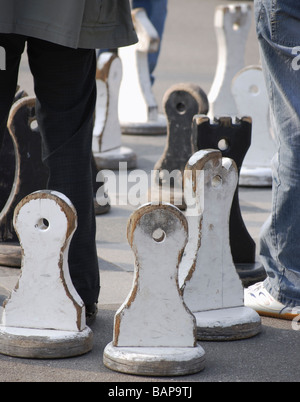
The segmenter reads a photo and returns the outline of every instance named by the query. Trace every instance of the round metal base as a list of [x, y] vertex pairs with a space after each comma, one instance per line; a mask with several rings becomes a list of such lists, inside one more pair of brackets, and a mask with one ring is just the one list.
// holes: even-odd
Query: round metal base
[[145, 376], [178, 376], [196, 373], [204, 369], [205, 365], [205, 352], [201, 346], [180, 348], [168, 347], [115, 347], [111, 342], [105, 348], [103, 356], [103, 361], [105, 366], [112, 370], [124, 373]]

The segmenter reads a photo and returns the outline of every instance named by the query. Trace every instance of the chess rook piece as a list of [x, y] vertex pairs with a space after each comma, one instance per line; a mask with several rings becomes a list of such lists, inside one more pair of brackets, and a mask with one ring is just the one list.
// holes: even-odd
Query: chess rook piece
[[115, 315], [114, 332], [113, 341], [107, 345], [104, 351], [104, 364], [114, 370], [132, 374], [156, 376], [169, 376], [189, 374], [197, 372], [204, 368], [204, 351], [201, 346], [196, 343], [195, 332], [195, 321], [194, 317], [184, 304], [178, 285], [178, 264], [187, 240], [188, 229], [186, 219], [179, 209], [169, 204], [161, 205], [146, 204], [134, 212], [130, 218], [127, 229], [128, 240], [135, 254], [135, 273], [132, 289], [126, 300]]
[[252, 119], [252, 135], [251, 146], [248, 151], [243, 162], [240, 172], [239, 185], [254, 187], [272, 187], [272, 178], [271, 161], [276, 152], [275, 143], [274, 139], [272, 138], [271, 127], [269, 112], [269, 100], [261, 66], [250, 66], [240, 71], [234, 78], [232, 84], [232, 94], [236, 102], [237, 111], [239, 116], [249, 115]]
[[5, 302], [0, 329], [0, 353], [12, 356], [32, 358], [59, 358], [79, 355], [91, 351], [93, 336], [92, 331], [86, 326], [85, 317], [85, 308], [71, 281], [68, 264], [68, 251], [70, 242], [77, 225], [77, 217], [75, 209], [67, 197], [60, 193], [49, 191], [38, 191], [27, 196], [16, 207], [14, 217], [15, 230], [19, 238], [22, 249], [22, 271], [18, 284]]
[[129, 148], [122, 146], [122, 135], [118, 115], [118, 104], [120, 85], [122, 77], [122, 64], [120, 58], [114, 53], [106, 52], [99, 55], [97, 66], [96, 80], [97, 88], [97, 97], [95, 111], [95, 120], [93, 132], [93, 142], [92, 146], [94, 158], [98, 169], [106, 169], [117, 170], [119, 167], [119, 162], [127, 162], [128, 169], [132, 169], [136, 167], [136, 154]]
[[236, 116], [237, 113], [235, 101], [231, 93], [231, 83], [236, 73], [244, 67], [244, 62], [245, 48], [251, 24], [252, 14], [252, 9], [250, 5], [246, 4], [238, 4], [240, 5], [217, 6], [215, 14], [215, 28], [218, 46], [218, 62], [214, 80], [208, 96], [210, 106], [209, 115], [211, 118], [225, 115]]
[[[228, 158], [222, 158], [221, 152], [216, 150], [202, 150], [193, 155], [187, 164], [187, 173], [185, 177], [185, 195], [190, 201], [193, 195], [196, 199], [194, 204], [188, 203], [186, 214], [189, 224], [189, 242], [179, 266], [179, 284], [183, 292], [185, 303], [195, 316], [197, 324], [197, 339], [202, 340], [229, 340], [242, 339], [254, 336], [260, 331], [261, 323], [259, 315], [252, 309], [245, 307], [243, 299], [244, 290], [240, 279], [236, 271], [232, 258], [229, 237], [229, 219], [232, 202], [238, 179], [238, 174], [235, 162]], [[203, 176], [198, 173], [203, 172]], [[193, 220], [195, 224], [190, 224]]]
[[[193, 132], [192, 143], [194, 152], [200, 150], [211, 149], [220, 150], [223, 157], [227, 157], [235, 161], [239, 173], [244, 159], [251, 143], [251, 135], [252, 121], [250, 117], [237, 118], [233, 124], [231, 117], [222, 117], [211, 122], [207, 116], [194, 116], [192, 132]], [[265, 279], [266, 275], [265, 271], [262, 265], [256, 261], [256, 246], [245, 225], [241, 212], [239, 200], [238, 186], [237, 186], [232, 203], [230, 217], [230, 241], [232, 257], [244, 286], [248, 286], [257, 282]]]
[[163, 101], [164, 108], [168, 123], [167, 128], [167, 136], [165, 148], [163, 154], [154, 166], [155, 175], [154, 180], [149, 197], [151, 201], [169, 202], [181, 209], [185, 209], [185, 205], [183, 197], [183, 177], [185, 166], [192, 153], [192, 145], [191, 141], [192, 135], [192, 121], [195, 114], [206, 114], [208, 111], [208, 102], [206, 94], [199, 86], [189, 83], [174, 84], [165, 94]]
[[144, 9], [140, 8], [135, 8], [132, 12], [133, 21], [139, 41], [137, 44], [119, 49], [118, 53], [122, 62], [123, 70], [123, 75], [119, 95], [119, 118], [122, 131], [123, 134], [154, 135], [165, 134], [167, 125], [165, 116], [158, 112], [158, 106], [152, 90], [148, 62], [148, 53], [155, 52], [158, 50], [160, 39], [154, 27], [148, 18]]
[[41, 137], [39, 131], [34, 125], [36, 121], [35, 112], [35, 98], [26, 96], [15, 102], [11, 109], [7, 126], [8, 128], [1, 151], [1, 168], [6, 172], [5, 176], [1, 176], [1, 203], [0, 226], [0, 264], [5, 266], [20, 267], [21, 261], [21, 254], [18, 239], [13, 226], [13, 218], [14, 210], [17, 205], [25, 196], [46, 186], [48, 178], [48, 170], [43, 163], [41, 157]]

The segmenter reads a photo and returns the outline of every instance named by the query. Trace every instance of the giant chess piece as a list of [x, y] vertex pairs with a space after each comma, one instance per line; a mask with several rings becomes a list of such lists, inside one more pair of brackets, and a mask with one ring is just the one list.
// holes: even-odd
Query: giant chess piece
[[[15, 268], [20, 268], [21, 264], [21, 250], [18, 237], [15, 231], [13, 223], [13, 217], [14, 211], [18, 203], [26, 196], [33, 192], [47, 187], [49, 173], [47, 168], [42, 161], [42, 141], [36, 118], [35, 105], [36, 99], [27, 95], [24, 91], [17, 92], [17, 94], [9, 115], [7, 126], [0, 153], [0, 225], [0, 265]], [[96, 214], [105, 213], [109, 211], [110, 207], [108, 195], [101, 189], [101, 183], [96, 181], [98, 173], [94, 160], [92, 160], [93, 179], [94, 189], [94, 203], [96, 208]], [[101, 200], [101, 205], [99, 206], [96, 200], [96, 193], [98, 196], [98, 201]], [[100, 177], [98, 181], [102, 181]]]
[[26, 96], [15, 102], [11, 109], [7, 125], [8, 129], [6, 132], [1, 150], [1, 162], [0, 170], [5, 170], [5, 175], [1, 175], [1, 180], [0, 184], [1, 190], [0, 237], [0, 264], [5, 266], [20, 267], [21, 257], [19, 242], [13, 226], [13, 216], [15, 208], [20, 201], [27, 195], [42, 188], [46, 188], [48, 177], [48, 170], [42, 162], [41, 153], [41, 137], [37, 127], [33, 124], [36, 122], [35, 107], [35, 98]]
[[261, 66], [250, 66], [240, 71], [234, 78], [232, 84], [232, 94], [236, 102], [237, 111], [239, 116], [249, 115], [252, 119], [252, 135], [251, 146], [248, 151], [243, 162], [240, 172], [239, 185], [254, 187], [272, 187], [272, 176], [271, 161], [276, 152], [275, 142], [272, 135], [270, 116], [270, 110], [267, 90]]
[[120, 59], [116, 54], [109, 52], [103, 52], [98, 58], [96, 79], [97, 89], [97, 98], [95, 110], [95, 120], [93, 132], [93, 141], [92, 146], [94, 158], [98, 169], [105, 169], [118, 170], [120, 162], [126, 162], [128, 169], [132, 169], [136, 167], [136, 154], [129, 148], [122, 145], [122, 136], [120, 124], [118, 116], [118, 105], [120, 85], [122, 77], [122, 64]]
[[146, 204], [132, 214], [128, 223], [127, 233], [129, 242], [135, 254], [135, 272], [133, 284], [131, 291], [124, 303], [117, 312], [115, 316], [113, 341], [107, 345], [104, 351], [104, 364], [112, 370], [133, 374], [156, 376], [169, 376], [189, 374], [197, 372], [204, 368], [204, 351], [201, 346], [196, 343], [195, 332], [195, 319], [184, 303], [178, 285], [178, 264], [187, 240], [188, 229], [186, 219], [179, 209], [171, 205], [160, 205]]
[[[223, 156], [234, 160], [239, 173], [243, 162], [251, 143], [251, 136], [252, 120], [248, 117], [238, 118], [233, 122], [231, 117], [222, 117], [211, 122], [207, 116], [198, 115], [193, 118], [193, 148], [194, 152], [200, 150], [211, 149], [220, 150]], [[239, 198], [239, 189], [237, 185], [232, 203], [230, 217], [230, 242], [233, 259], [244, 286], [248, 286], [257, 282], [265, 279], [266, 275], [263, 265], [256, 261], [256, 244], [246, 228], [241, 212]]]
[[60, 193], [49, 191], [38, 191], [27, 196], [16, 207], [14, 217], [14, 224], [22, 249], [22, 271], [18, 283], [9, 298], [5, 301], [0, 330], [0, 353], [12, 356], [30, 358], [59, 358], [80, 355], [86, 353], [91, 350], [93, 342], [93, 333], [86, 325], [85, 307], [74, 287], [69, 274], [68, 259], [69, 244], [77, 226], [77, 215], [75, 209], [67, 197]]
[[[185, 179], [185, 196], [189, 202], [186, 213], [189, 224], [189, 240], [179, 266], [179, 284], [183, 291], [185, 303], [195, 316], [197, 324], [197, 336], [199, 340], [229, 340], [242, 339], [254, 336], [260, 331], [261, 324], [259, 315], [253, 310], [244, 306], [242, 283], [236, 271], [232, 258], [229, 237], [229, 219], [232, 202], [238, 179], [238, 174], [235, 162], [228, 158], [222, 158], [221, 152], [216, 150], [202, 150], [192, 156], [187, 165]], [[194, 203], [191, 202], [194, 197]]]
[[148, 62], [148, 53], [157, 51], [160, 39], [154, 27], [148, 18], [145, 10], [141, 8], [137, 8], [132, 11], [133, 22], [139, 41], [137, 44], [121, 48], [117, 51], [122, 62], [123, 72], [119, 96], [119, 118], [122, 131], [123, 134], [154, 135], [165, 134], [167, 125], [165, 116], [158, 112], [158, 106], [152, 90]]
[[206, 114], [208, 111], [208, 101], [205, 92], [197, 85], [190, 83], [180, 83], [172, 86], [165, 94], [163, 100], [164, 109], [168, 122], [166, 144], [163, 154], [154, 166], [154, 182], [151, 187], [151, 193], [149, 197], [152, 202], [169, 202], [181, 209], [185, 209], [185, 205], [183, 197], [183, 177], [185, 166], [192, 153], [192, 121], [195, 114]]
[[244, 60], [246, 43], [251, 25], [252, 13], [252, 9], [251, 5], [245, 4], [233, 4], [225, 6], [221, 5], [216, 8], [215, 17], [215, 28], [218, 46], [218, 62], [214, 80], [208, 96], [210, 106], [209, 115], [212, 118], [226, 115], [237, 116], [236, 104], [231, 92], [231, 83], [236, 73], [244, 67]]

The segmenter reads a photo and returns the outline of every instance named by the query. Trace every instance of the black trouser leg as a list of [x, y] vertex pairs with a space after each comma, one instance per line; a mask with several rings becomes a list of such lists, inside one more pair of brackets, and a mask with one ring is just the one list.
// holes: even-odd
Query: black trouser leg
[[35, 91], [37, 99], [36, 108], [37, 119], [42, 137], [43, 151], [43, 160], [49, 169], [50, 175], [48, 185], [49, 189], [59, 191], [66, 195], [72, 202], [77, 210], [78, 218], [78, 226], [71, 242], [69, 254], [69, 265], [71, 278], [77, 291], [87, 306], [98, 301], [100, 284], [98, 262], [95, 240], [95, 218], [94, 211], [92, 173], [91, 169], [93, 116], [96, 98], [96, 92], [95, 73], [96, 69], [95, 50], [72, 49], [36, 39], [28, 38], [28, 55], [30, 66], [34, 79]]

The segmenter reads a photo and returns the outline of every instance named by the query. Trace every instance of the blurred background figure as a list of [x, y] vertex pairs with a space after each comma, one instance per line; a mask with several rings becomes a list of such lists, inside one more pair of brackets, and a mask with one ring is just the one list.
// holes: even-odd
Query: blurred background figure
[[[132, 9], [139, 8], [144, 8], [147, 14], [149, 19], [159, 35], [160, 39], [162, 41], [165, 25], [165, 23], [167, 16], [168, 0], [132, 0]], [[161, 45], [161, 41], [160, 44], [160, 46], [157, 52], [153, 53], [149, 53], [148, 59], [149, 61], [149, 70], [151, 78], [151, 83], [153, 84], [155, 79], [153, 74], [157, 64], [159, 56]]]

